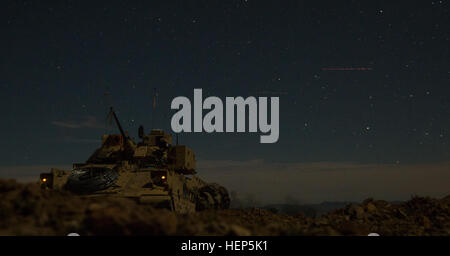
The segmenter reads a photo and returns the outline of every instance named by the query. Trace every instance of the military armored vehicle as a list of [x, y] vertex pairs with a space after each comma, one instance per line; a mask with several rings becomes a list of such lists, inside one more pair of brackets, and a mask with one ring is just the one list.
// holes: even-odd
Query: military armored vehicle
[[86, 197], [103, 196], [111, 196], [131, 198], [143, 204], [149, 204], [159, 207], [167, 208], [180, 213], [187, 213], [207, 209], [222, 209], [229, 208], [230, 202], [229, 194], [225, 188], [215, 183], [207, 183], [196, 176], [195, 153], [185, 145], [172, 145], [172, 137], [168, 134], [161, 130], [153, 130], [146, 135], [142, 126], [139, 127], [139, 137], [141, 141], [136, 143], [124, 132], [114, 111], [111, 107], [110, 114], [114, 119], [121, 134], [110, 134], [102, 136], [102, 145], [88, 159], [85, 163], [74, 163], [72, 171], [53, 169], [48, 173], [40, 173], [40, 184], [43, 189], [68, 190]]

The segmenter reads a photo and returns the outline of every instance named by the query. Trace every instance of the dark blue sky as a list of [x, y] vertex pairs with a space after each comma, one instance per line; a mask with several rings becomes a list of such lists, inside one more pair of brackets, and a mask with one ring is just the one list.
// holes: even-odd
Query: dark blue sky
[[[199, 160], [238, 160], [261, 159], [277, 162], [364, 162], [371, 163], [440, 162], [450, 158], [450, 64], [449, 1], [410, 1], [406, 2], [380, 1], [330, 1], [326, 2], [264, 1], [162, 1], [158, 3], [151, 1], [113, 1], [93, 3], [89, 1], [59, 1], [55, 3], [36, 1], [3, 1], [0, 13], [1, 38], [0, 43], [0, 132], [1, 136], [0, 165], [68, 164], [86, 160], [98, 145], [101, 135], [115, 128], [104, 129], [108, 105], [113, 104], [125, 129], [136, 137], [139, 123], [149, 129], [152, 121], [152, 102], [154, 87], [158, 93], [158, 106], [154, 121], [157, 127], [170, 129], [170, 101], [177, 96], [193, 97], [193, 88], [203, 88], [204, 96], [280, 96], [280, 138], [278, 143], [265, 145], [259, 143], [259, 134], [182, 134], [179, 141], [194, 149]], [[323, 70], [329, 68], [362, 68], [371, 70]]]

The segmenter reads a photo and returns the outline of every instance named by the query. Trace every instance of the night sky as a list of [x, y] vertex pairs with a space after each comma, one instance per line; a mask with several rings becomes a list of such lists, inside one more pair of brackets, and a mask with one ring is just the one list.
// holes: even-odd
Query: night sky
[[[259, 133], [212, 133], [180, 134], [179, 141], [195, 150], [199, 163], [261, 161], [271, 165], [318, 163], [350, 163], [364, 165], [421, 165], [447, 163], [450, 157], [450, 24], [449, 1], [174, 1], [67, 1], [3, 1], [0, 10], [0, 132], [1, 136], [0, 165], [10, 169], [15, 166], [64, 165], [85, 161], [98, 146], [103, 133], [118, 131], [114, 126], [106, 126], [106, 116], [110, 105], [114, 106], [125, 130], [137, 139], [137, 128], [142, 123], [148, 132], [152, 126], [170, 131], [170, 118], [176, 112], [169, 109], [171, 100], [179, 95], [193, 98], [193, 88], [202, 88], [204, 97], [249, 96], [280, 97], [280, 139], [276, 144], [259, 144]], [[158, 94], [156, 110], [151, 109], [155, 90]]]

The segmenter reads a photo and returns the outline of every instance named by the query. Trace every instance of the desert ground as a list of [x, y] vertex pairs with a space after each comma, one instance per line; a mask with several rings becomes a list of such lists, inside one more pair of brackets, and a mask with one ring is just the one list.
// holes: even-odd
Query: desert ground
[[394, 204], [381, 200], [368, 199], [360, 204], [350, 204], [317, 217], [308, 217], [302, 214], [288, 215], [269, 210], [254, 208], [246, 209], [210, 210], [189, 214], [177, 214], [165, 209], [155, 209], [149, 206], [138, 204], [131, 200], [111, 197], [99, 198], [84, 198], [66, 192], [41, 190], [38, 184], [30, 183], [19, 183], [13, 180], [0, 180], [0, 235], [66, 235], [73, 232], [83, 235], [234, 235], [239, 236], [256, 235], [341, 236], [366, 235], [370, 233], [377, 233], [383, 236], [395, 236], [450, 235], [450, 196], [441, 199], [415, 196], [408, 201]]

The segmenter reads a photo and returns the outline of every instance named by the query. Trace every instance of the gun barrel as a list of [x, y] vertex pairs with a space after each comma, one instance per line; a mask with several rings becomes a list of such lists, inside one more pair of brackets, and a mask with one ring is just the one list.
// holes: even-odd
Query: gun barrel
[[125, 141], [126, 141], [128, 137], [126, 136], [124, 131], [123, 130], [119, 121], [112, 107], [111, 106], [110, 110], [113, 115], [114, 118], [117, 125], [124, 140]]

